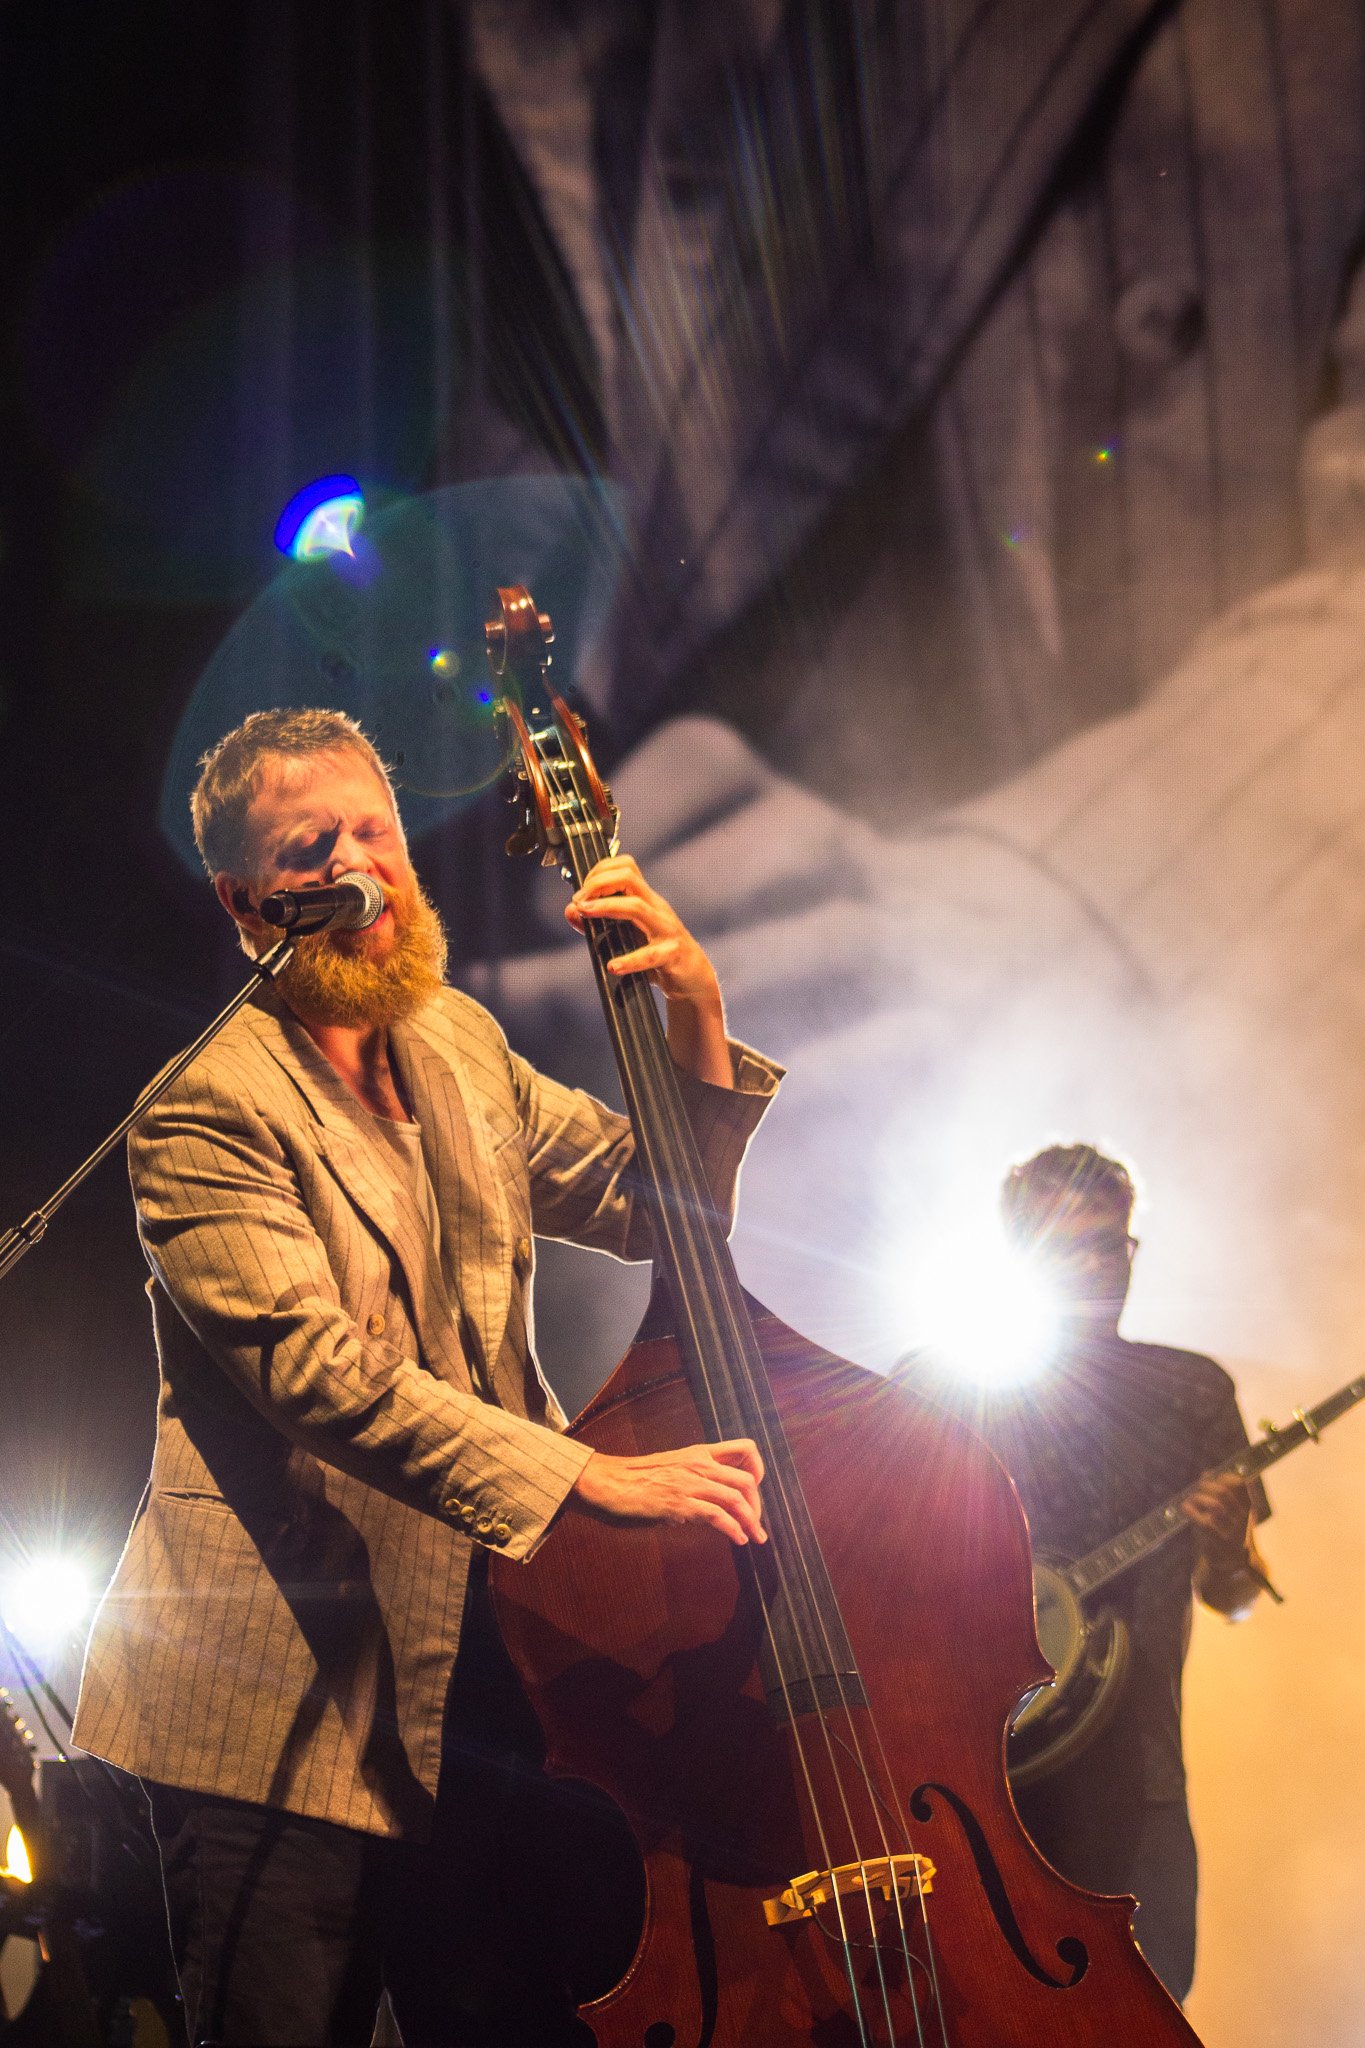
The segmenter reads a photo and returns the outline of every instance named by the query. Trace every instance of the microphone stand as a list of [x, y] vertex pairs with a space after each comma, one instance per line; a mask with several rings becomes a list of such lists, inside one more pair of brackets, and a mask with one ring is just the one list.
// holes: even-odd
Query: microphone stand
[[30, 1249], [42, 1240], [55, 1213], [144, 1114], [200, 1054], [255, 993], [260, 984], [273, 982], [292, 957], [297, 933], [287, 933], [254, 963], [252, 977], [190, 1046], [183, 1050], [139, 1098], [136, 1104], [60, 1187], [22, 1222], [6, 1230], [0, 1238], [0, 1281], [8, 1275]]

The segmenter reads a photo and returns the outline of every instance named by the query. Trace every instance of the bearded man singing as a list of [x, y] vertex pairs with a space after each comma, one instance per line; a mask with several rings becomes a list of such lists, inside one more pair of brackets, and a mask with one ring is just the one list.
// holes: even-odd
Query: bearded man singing
[[[196, 839], [218, 896], [253, 954], [277, 937], [255, 908], [269, 894], [364, 872], [383, 886], [384, 912], [367, 930], [306, 937], [275, 988], [264, 988], [131, 1133], [130, 1166], [161, 1369], [152, 1481], [91, 1634], [75, 1735], [82, 1745], [144, 1781], [162, 1856], [173, 1941], [192, 2043], [368, 2043], [384, 1986], [408, 2048], [544, 2048], [585, 2038], [535, 1905], [533, 1853], [520, 1859], [530, 1891], [507, 1884], [502, 1861], [524, 1816], [536, 1731], [490, 1622], [483, 1568], [490, 1552], [527, 1559], [564, 1514], [711, 1525], [737, 1544], [761, 1540], [758, 1451], [747, 1440], [621, 1460], [575, 1445], [532, 1351], [529, 1296], [537, 1232], [640, 1260], [653, 1246], [632, 1182], [633, 1136], [621, 1116], [532, 1070], [482, 1008], [444, 983], [445, 937], [415, 878], [386, 770], [359, 727], [333, 711], [256, 713], [207, 755], [192, 802]], [[668, 1040], [717, 1203], [729, 1210], [741, 1156], [779, 1077], [772, 1064], [727, 1039], [717, 978], [701, 948], [627, 858], [597, 866], [569, 905], [569, 920], [623, 919], [642, 935], [612, 971], [649, 974], [667, 1002]]]

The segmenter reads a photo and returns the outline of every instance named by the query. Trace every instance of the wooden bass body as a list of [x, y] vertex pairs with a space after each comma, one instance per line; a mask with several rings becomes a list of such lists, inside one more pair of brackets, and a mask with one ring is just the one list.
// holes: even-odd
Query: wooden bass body
[[[984, 2048], [1165, 2048], [1197, 2038], [1133, 1947], [1129, 1902], [1079, 1891], [1051, 1870], [1021, 1830], [1010, 1801], [1003, 1764], [1006, 1724], [1021, 1695], [1047, 1675], [1031, 1625], [1031, 1566], [1025, 1520], [1006, 1473], [966, 1428], [920, 1399], [809, 1345], [753, 1303], [756, 1337], [871, 1706], [840, 1716], [800, 1715], [801, 1743], [765, 1697], [758, 1663], [762, 1618], [741, 1553], [708, 1529], [626, 1528], [567, 1512], [529, 1564], [492, 1563], [496, 1616], [546, 1734], [551, 1772], [598, 1786], [624, 1813], [645, 1864], [647, 1906], [635, 1958], [617, 1986], [581, 2010], [602, 2048], [892, 2048], [892, 2043]], [[637, 1342], [572, 1433], [605, 1452], [628, 1454], [693, 1443], [703, 1431], [675, 1343], [666, 1335]], [[901, 1856], [879, 1866], [866, 1850], [881, 1834]], [[841, 1908], [860, 1991], [851, 2002]], [[862, 1745], [866, 1773], [848, 1771], [847, 1745]], [[1114, 2032], [1115, 1995], [1122, 1995], [1122, 2043]], [[829, 1872], [840, 1873], [841, 1903], [830, 1900]]]

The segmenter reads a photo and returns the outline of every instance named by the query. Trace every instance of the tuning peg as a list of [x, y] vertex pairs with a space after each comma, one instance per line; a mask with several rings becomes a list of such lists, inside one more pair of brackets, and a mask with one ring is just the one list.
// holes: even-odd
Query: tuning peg
[[1274, 1421], [1267, 1418], [1261, 1418], [1258, 1425], [1263, 1435], [1273, 1436], [1278, 1434], [1278, 1426]]
[[533, 823], [525, 821], [509, 836], [505, 844], [505, 850], [508, 855], [516, 857], [529, 856], [537, 851], [540, 843], [538, 831]]

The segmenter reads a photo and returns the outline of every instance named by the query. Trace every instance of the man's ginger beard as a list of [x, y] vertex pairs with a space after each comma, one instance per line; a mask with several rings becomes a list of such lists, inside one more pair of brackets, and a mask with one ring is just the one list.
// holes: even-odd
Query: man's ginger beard
[[438, 914], [413, 875], [401, 890], [384, 892], [395, 927], [381, 956], [370, 953], [376, 936], [366, 931], [338, 931], [303, 937], [277, 984], [291, 1008], [306, 1020], [328, 1025], [359, 1027], [397, 1023], [433, 999], [444, 985], [448, 943]]

